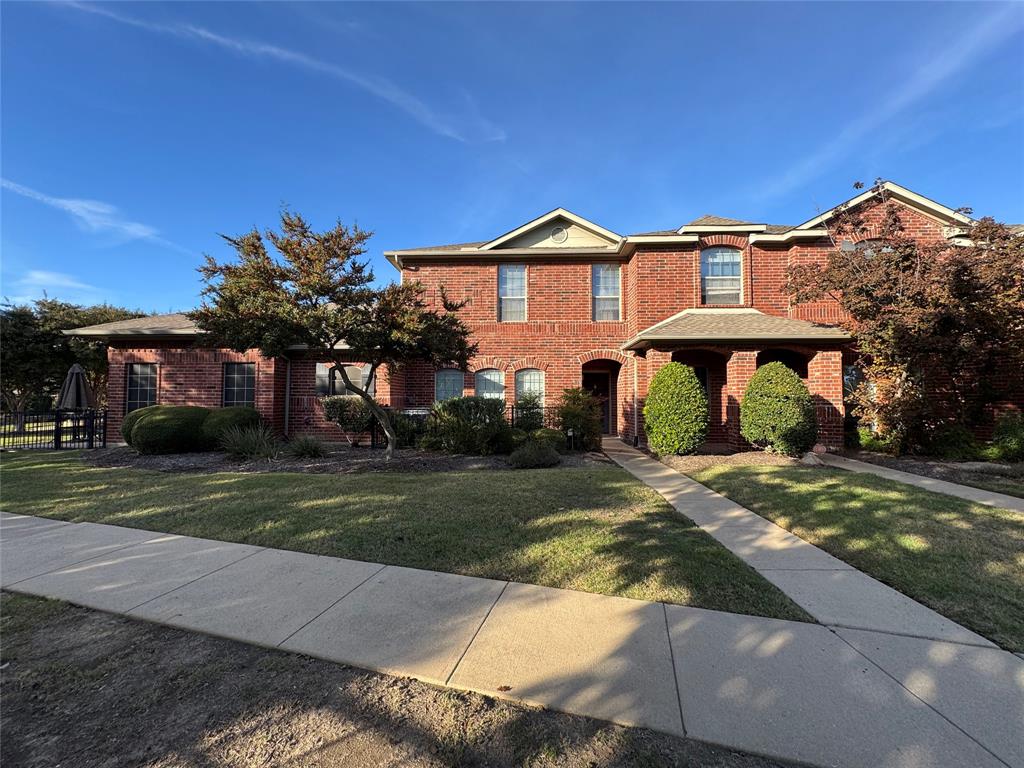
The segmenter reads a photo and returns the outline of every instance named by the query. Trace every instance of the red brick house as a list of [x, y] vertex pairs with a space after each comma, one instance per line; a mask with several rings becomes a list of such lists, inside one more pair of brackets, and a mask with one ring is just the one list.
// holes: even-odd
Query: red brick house
[[[825, 228], [836, 208], [791, 227], [704, 216], [674, 229], [624, 236], [563, 209], [556, 209], [488, 241], [391, 251], [384, 254], [403, 280], [418, 280], [438, 303], [442, 286], [451, 298], [468, 302], [461, 312], [480, 348], [468, 371], [432, 370], [414, 363], [379, 379], [376, 398], [398, 409], [422, 408], [449, 396], [474, 393], [513, 401], [525, 391], [539, 392], [549, 404], [566, 387], [584, 386], [604, 398], [606, 433], [644, 442], [642, 407], [652, 375], [672, 360], [695, 366], [712, 403], [709, 442], [741, 446], [737, 410], [751, 374], [766, 361], [782, 361], [803, 376], [818, 404], [819, 444], [831, 450], [842, 445], [844, 363], [851, 363], [849, 336], [835, 325], [842, 318], [836, 303], [793, 305], [783, 286], [788, 266], [824, 258], [834, 246]], [[109, 439], [116, 439], [124, 412], [153, 403], [217, 406], [252, 403], [281, 433], [339, 436], [338, 428], [324, 420], [318, 398], [332, 390], [328, 367], [311, 351], [300, 349], [280, 360], [195, 346], [196, 329], [183, 314], [148, 317], [78, 329], [68, 333], [109, 340]], [[970, 221], [966, 216], [893, 183], [885, 183], [891, 199], [903, 207], [902, 218], [908, 233], [925, 243], [957, 238]], [[868, 191], [847, 202], [860, 207], [868, 221], [882, 216], [877, 193]], [[843, 242], [839, 247], [868, 247], [863, 243]]]

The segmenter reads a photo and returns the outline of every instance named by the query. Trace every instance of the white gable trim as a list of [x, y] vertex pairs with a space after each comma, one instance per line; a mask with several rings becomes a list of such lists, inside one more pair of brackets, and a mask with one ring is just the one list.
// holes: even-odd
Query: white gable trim
[[[972, 219], [965, 215], [916, 193], [891, 181], [884, 181], [881, 186], [894, 197], [939, 219], [952, 220], [969, 225], [973, 223]], [[812, 229], [836, 215], [841, 206], [851, 208], [879, 194], [879, 190], [872, 188], [843, 203], [799, 225], [795, 229], [799, 230]]]
[[563, 218], [577, 225], [609, 240], [613, 244], [617, 245], [622, 240], [622, 236], [581, 217], [563, 208], [557, 208], [495, 239], [480, 246], [478, 250], [489, 250], [497, 247], [529, 231], [559, 218]]

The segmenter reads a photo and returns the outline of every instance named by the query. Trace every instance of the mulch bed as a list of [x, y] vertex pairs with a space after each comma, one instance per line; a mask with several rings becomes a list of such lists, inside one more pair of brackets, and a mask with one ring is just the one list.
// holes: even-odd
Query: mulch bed
[[662, 462], [673, 469], [684, 474], [701, 471], [710, 467], [723, 465], [738, 466], [792, 466], [800, 464], [799, 460], [790, 457], [758, 451], [747, 451], [742, 452], [715, 454], [702, 454], [679, 456], [666, 456], [661, 458]]
[[[303, 459], [284, 456], [270, 460], [240, 460], [221, 452], [188, 453], [165, 455], [140, 455], [128, 446], [113, 447], [82, 452], [83, 461], [98, 467], [125, 467], [166, 472], [197, 473], [238, 472], [246, 473], [291, 472], [323, 474], [348, 474], [370, 472], [455, 472], [477, 470], [512, 470], [504, 456], [475, 456], [442, 454], [409, 449], [397, 450], [390, 462], [386, 461], [383, 450], [339, 445], [332, 445], [325, 457]], [[577, 467], [611, 463], [602, 453], [562, 455], [562, 467]]]
[[961, 484], [973, 485], [975, 481], [997, 478], [1020, 481], [1020, 492], [1024, 492], [1024, 462], [1012, 463], [983, 462], [973, 461], [958, 462], [924, 457], [902, 456], [897, 457], [866, 451], [846, 451], [845, 455], [851, 458], [901, 471]]

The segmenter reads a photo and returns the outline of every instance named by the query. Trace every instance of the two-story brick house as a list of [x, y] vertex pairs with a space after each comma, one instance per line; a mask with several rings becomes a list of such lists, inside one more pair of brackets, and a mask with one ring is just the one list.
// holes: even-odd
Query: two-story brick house
[[[835, 302], [793, 305], [783, 285], [789, 266], [821, 259], [836, 246], [825, 229], [836, 208], [791, 227], [704, 216], [674, 229], [624, 236], [563, 209], [556, 209], [487, 241], [385, 252], [404, 280], [418, 280], [436, 302], [443, 288], [452, 299], [468, 301], [461, 313], [480, 349], [468, 372], [431, 369], [415, 363], [391, 372], [378, 383], [376, 397], [396, 409], [423, 408], [440, 399], [465, 394], [502, 397], [511, 402], [524, 392], [537, 392], [550, 404], [566, 387], [585, 386], [605, 401], [605, 431], [628, 441], [644, 441], [642, 407], [652, 375], [673, 359], [694, 366], [708, 391], [711, 408], [710, 442], [740, 446], [738, 404], [756, 367], [777, 359], [803, 376], [818, 405], [819, 444], [833, 450], [842, 444], [844, 362], [850, 363], [850, 337], [836, 325], [842, 318]], [[253, 403], [281, 432], [337, 435], [336, 428], [324, 420], [317, 398], [332, 389], [328, 368], [312, 351], [299, 350], [283, 359], [263, 359], [255, 350], [244, 354], [195, 347], [196, 330], [184, 315], [163, 315], [78, 329], [71, 334], [109, 339], [109, 426], [113, 440], [124, 412], [152, 403], [219, 405]], [[923, 242], [944, 241], [961, 235], [968, 217], [897, 185], [885, 183], [890, 199], [900, 205], [907, 233]], [[859, 208], [868, 221], [882, 217], [877, 193], [868, 191], [846, 203]], [[843, 242], [837, 247], [865, 247], [864, 243]]]

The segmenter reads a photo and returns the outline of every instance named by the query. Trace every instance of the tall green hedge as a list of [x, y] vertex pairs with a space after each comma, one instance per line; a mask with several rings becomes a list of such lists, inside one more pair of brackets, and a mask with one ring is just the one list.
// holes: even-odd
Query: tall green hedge
[[127, 444], [134, 447], [132, 432], [136, 423], [148, 414], [161, 406], [153, 405], [133, 410], [125, 415], [121, 425], [121, 434]]
[[256, 409], [248, 406], [228, 406], [211, 410], [203, 424], [204, 439], [210, 447], [219, 448], [225, 432], [232, 427], [242, 428], [258, 426], [262, 421], [262, 417]]
[[207, 450], [210, 447], [204, 435], [203, 424], [210, 413], [210, 409], [194, 406], [157, 406], [137, 420], [131, 432], [132, 446], [139, 452], [145, 454], [165, 454]]
[[669, 363], [661, 368], [652, 379], [643, 411], [646, 432], [650, 448], [659, 455], [683, 454], [692, 453], [705, 441], [708, 429], [709, 413], [707, 396], [692, 367], [677, 363]]
[[771, 362], [757, 369], [749, 382], [741, 404], [740, 413], [741, 434], [749, 442], [772, 452], [794, 456], [802, 454], [814, 446], [817, 438], [817, 424], [814, 403], [807, 386], [795, 372], [780, 362]]

